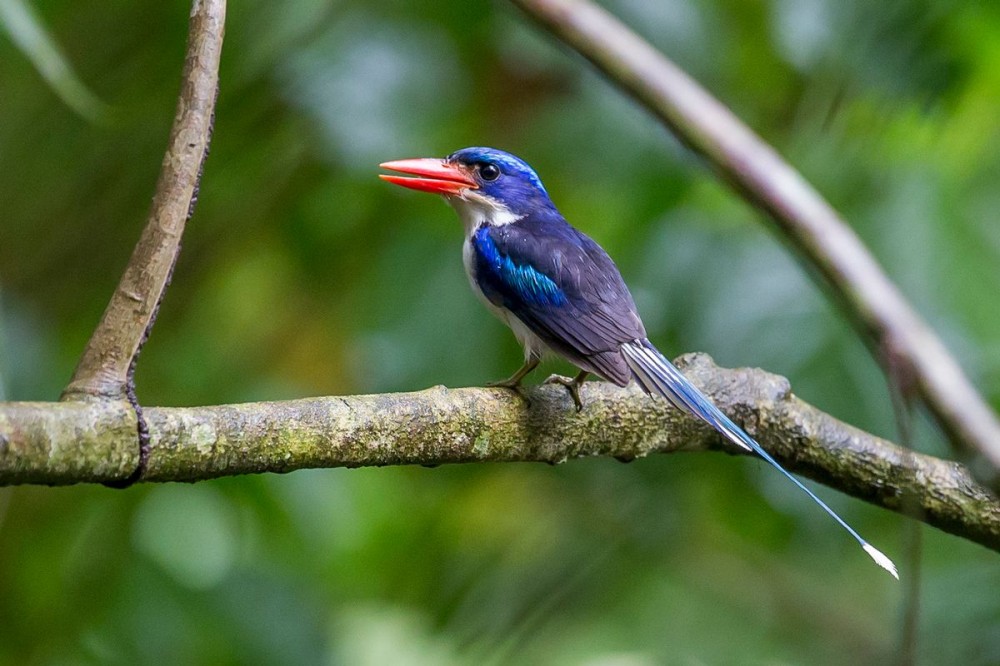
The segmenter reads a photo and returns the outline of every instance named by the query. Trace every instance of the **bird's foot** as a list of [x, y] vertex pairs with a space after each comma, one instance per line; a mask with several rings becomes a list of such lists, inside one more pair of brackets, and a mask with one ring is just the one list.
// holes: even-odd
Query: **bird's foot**
[[527, 396], [519, 378], [512, 377], [504, 380], [485, 383], [487, 388], [505, 388], [515, 392], [530, 408], [531, 401]]
[[512, 377], [502, 380], [489, 382], [485, 384], [486, 387], [493, 388], [507, 388], [515, 390], [520, 389], [521, 385], [520, 379]]
[[579, 388], [585, 380], [588, 374], [587, 372], [582, 372], [572, 379], [559, 375], [553, 374], [544, 381], [545, 384], [558, 384], [563, 386], [569, 391], [578, 412], [582, 411], [583, 407], [582, 401], [579, 394]]
[[527, 359], [522, 367], [510, 377], [504, 380], [487, 383], [486, 386], [491, 387], [507, 388], [516, 392], [521, 399], [530, 407], [531, 401], [525, 394], [521, 386], [521, 382], [524, 377], [536, 368], [539, 363], [538, 359], [532, 356]]

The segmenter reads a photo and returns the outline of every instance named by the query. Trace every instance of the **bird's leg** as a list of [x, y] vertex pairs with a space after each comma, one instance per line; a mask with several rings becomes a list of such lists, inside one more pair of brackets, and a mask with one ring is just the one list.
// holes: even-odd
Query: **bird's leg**
[[581, 371], [572, 379], [558, 375], [552, 375], [545, 380], [544, 384], [559, 384], [567, 388], [572, 398], [578, 412], [582, 411], [583, 407], [581, 399], [579, 395], [579, 389], [590, 373], [587, 371]]
[[521, 367], [511, 376], [504, 380], [487, 383], [486, 387], [497, 387], [508, 388], [516, 392], [521, 398], [530, 403], [527, 398], [522, 392], [521, 387], [521, 382], [523, 378], [535, 369], [539, 365], [540, 361], [536, 356], [529, 356]]

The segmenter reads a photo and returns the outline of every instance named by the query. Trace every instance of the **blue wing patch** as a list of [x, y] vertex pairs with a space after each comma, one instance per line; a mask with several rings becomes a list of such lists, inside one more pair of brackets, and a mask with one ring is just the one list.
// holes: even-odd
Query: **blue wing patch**
[[518, 265], [508, 256], [502, 255], [490, 235], [488, 226], [484, 226], [477, 231], [474, 237], [475, 244], [483, 262], [490, 272], [527, 304], [538, 306], [561, 306], [567, 303], [566, 295], [553, 280], [530, 265]]

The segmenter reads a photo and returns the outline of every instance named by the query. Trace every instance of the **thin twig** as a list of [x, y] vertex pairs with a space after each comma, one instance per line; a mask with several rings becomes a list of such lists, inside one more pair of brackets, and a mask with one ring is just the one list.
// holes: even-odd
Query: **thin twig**
[[[320, 398], [286, 402], [187, 408], [146, 408], [152, 445], [145, 481], [193, 481], [246, 473], [285, 472], [306, 468], [524, 461], [555, 463], [582, 456], [607, 456], [630, 460], [654, 453], [715, 449], [733, 452], [714, 430], [641, 393], [637, 388], [621, 389], [602, 382], [586, 383], [580, 392], [586, 408], [577, 414], [564, 388], [548, 386], [529, 389], [530, 407], [514, 393], [503, 389], [431, 389], [416, 393]], [[959, 464], [908, 451], [832, 418], [794, 396], [786, 379], [753, 369], [726, 370], [716, 367], [706, 355], [688, 355], [677, 361], [688, 377], [790, 469], [880, 506], [901, 512], [904, 497], [918, 503], [922, 521], [1000, 552], [1000, 503]], [[57, 484], [105, 482], [127, 476], [135, 465], [135, 414], [122, 402], [0, 404], [0, 485], [28, 483]]]
[[119, 284], [83, 353], [72, 378], [62, 395], [62, 400], [95, 399], [119, 400], [127, 397], [130, 368], [150, 329], [177, 255], [210, 138], [224, 28], [226, 0], [195, 0], [191, 12], [188, 44], [176, 114], [146, 226], [135, 248]]
[[668, 126], [689, 147], [704, 157], [744, 198], [768, 214], [809, 264], [814, 266], [862, 332], [867, 343], [881, 362], [880, 351], [888, 349], [911, 370], [919, 395], [950, 439], [968, 452], [984, 456], [995, 470], [1000, 470], [1000, 422], [940, 340], [899, 292], [855, 233], [795, 169], [682, 70], [611, 15], [588, 0], [510, 0], [561, 41], [573, 48]]

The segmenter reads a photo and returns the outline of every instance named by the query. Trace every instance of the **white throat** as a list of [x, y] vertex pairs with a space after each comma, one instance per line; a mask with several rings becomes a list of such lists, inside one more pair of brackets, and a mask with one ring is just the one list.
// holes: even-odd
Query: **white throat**
[[468, 188], [459, 195], [445, 197], [446, 201], [454, 208], [463, 224], [466, 236], [470, 236], [482, 225], [502, 226], [521, 219], [525, 216], [514, 214], [507, 206], [493, 198]]

